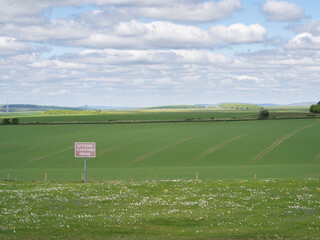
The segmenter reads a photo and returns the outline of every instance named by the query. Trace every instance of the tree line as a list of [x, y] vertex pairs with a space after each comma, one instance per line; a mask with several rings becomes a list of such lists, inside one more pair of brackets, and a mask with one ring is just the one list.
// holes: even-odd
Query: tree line
[[3, 124], [6, 125], [10, 125], [10, 124], [14, 125], [19, 124], [19, 118], [14, 118], [10, 119], [8, 118], [4, 118], [2, 121]]
[[311, 105], [309, 111], [313, 113], [320, 113], [320, 100], [317, 104]]

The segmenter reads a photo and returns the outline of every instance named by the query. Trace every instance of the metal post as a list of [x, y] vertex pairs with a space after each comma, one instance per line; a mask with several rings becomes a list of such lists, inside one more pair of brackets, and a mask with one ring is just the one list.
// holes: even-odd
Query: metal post
[[86, 158], [85, 156], [84, 165], [84, 183], [86, 183]]

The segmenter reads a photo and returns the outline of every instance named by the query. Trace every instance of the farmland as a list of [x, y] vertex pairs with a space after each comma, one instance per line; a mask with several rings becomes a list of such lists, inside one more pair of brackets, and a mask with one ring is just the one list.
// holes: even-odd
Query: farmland
[[187, 111], [189, 112], [176, 110], [172, 111], [168, 110], [163, 111], [159, 110], [147, 110], [143, 111], [111, 111], [100, 114], [67, 115], [33, 115], [31, 114], [27, 116], [23, 114], [24, 115], [17, 115], [14, 117], [19, 117], [21, 123], [32, 123], [37, 122], [41, 123], [64, 122], [96, 122], [119, 121], [166, 121], [175, 120], [198, 119], [208, 120], [212, 118], [220, 119], [227, 118], [242, 118], [246, 116], [257, 114], [256, 111], [221, 111], [207, 111], [201, 110]]
[[[15, 238], [120, 239], [274, 239], [282, 238], [297, 239], [318, 239], [320, 220], [320, 155], [319, 146], [320, 118], [269, 120], [234, 121], [235, 115], [241, 119], [253, 117], [258, 112], [232, 111], [220, 111], [216, 118], [227, 121], [190, 122], [160, 122], [169, 119], [180, 120], [191, 117], [196, 119], [202, 114], [206, 117], [212, 116], [212, 112], [203, 111], [189, 112], [169, 111], [165, 113], [148, 111], [147, 113], [113, 113], [111, 118], [123, 116], [124, 124], [78, 124], [82, 121], [106, 121], [108, 115], [44, 116], [34, 115], [22, 116], [22, 122], [28, 125], [0, 125], [0, 238]], [[74, 142], [96, 142], [97, 150], [96, 158], [87, 160], [87, 184], [82, 184], [83, 158], [74, 158]], [[281, 111], [272, 113], [285, 118], [292, 116], [305, 117], [307, 112]], [[148, 116], [159, 123], [132, 124], [128, 122], [138, 120], [148, 120]], [[33, 121], [39, 121], [53, 124], [29, 124]], [[55, 124], [57, 122], [78, 123], [74, 124]], [[48, 183], [44, 182], [46, 172]], [[197, 172], [199, 180], [195, 181]]]
[[[226, 120], [234, 119], [235, 120], [257, 119], [258, 117], [259, 109], [242, 110], [215, 108], [200, 108], [198, 109], [151, 109], [129, 110], [113, 110], [98, 112], [100, 111], [78, 111], [78, 114], [64, 114], [69, 111], [62, 110], [60, 115], [59, 110], [54, 114], [48, 114], [51, 112], [31, 111], [28, 112], [0, 113], [0, 122], [5, 118], [19, 118], [21, 124], [48, 123], [95, 123], [126, 122], [167, 121], [191, 121]], [[274, 107], [269, 109], [272, 119], [295, 118], [301, 118], [320, 117], [320, 114], [311, 114], [307, 107]]]
[[43, 180], [45, 171], [51, 181], [80, 181], [83, 169], [83, 159], [74, 159], [74, 142], [89, 141], [96, 142], [97, 148], [97, 158], [89, 159], [87, 164], [89, 181], [129, 181], [132, 173], [135, 180], [170, 179], [193, 179], [198, 171], [200, 179], [251, 179], [255, 173], [260, 178], [319, 177], [320, 170], [319, 155], [319, 141], [320, 123], [319, 119], [301, 119], [295, 120], [261, 121], [219, 122], [136, 124], [90, 124], [62, 125], [32, 125], [0, 126], [1, 135], [0, 146], [0, 179], [6, 179], [9, 173], [11, 179], [22, 181]]

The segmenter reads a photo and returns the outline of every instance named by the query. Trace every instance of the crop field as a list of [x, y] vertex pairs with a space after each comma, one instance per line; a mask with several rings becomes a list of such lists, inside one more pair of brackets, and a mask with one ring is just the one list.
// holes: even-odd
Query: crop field
[[[83, 111], [77, 114], [56, 114], [58, 115], [43, 114], [43, 112], [24, 112], [8, 113], [0, 113], [0, 122], [5, 118], [19, 118], [20, 123], [56, 123], [89, 122], [93, 123], [96, 122], [114, 122], [147, 121], [189, 121], [231, 119], [258, 119], [259, 109], [247, 110], [229, 110], [217, 108], [209, 109], [211, 108], [203, 109], [158, 109], [124, 110], [112, 110], [100, 112], [94, 111], [89, 111], [87, 114]], [[274, 107], [276, 108], [269, 109], [271, 118], [297, 118], [320, 117], [320, 114], [310, 114], [308, 108], [304, 107], [298, 107], [284, 108]]]
[[310, 178], [305, 180], [291, 179], [281, 180], [270, 179], [256, 180], [184, 181], [180, 180], [172, 181], [154, 181], [127, 183], [102, 183], [86, 184], [66, 183], [62, 184], [54, 183], [0, 183], [0, 239], [22, 239], [156, 239], [320, 239], [320, 183], [319, 178]]
[[320, 138], [320, 119], [302, 119], [295, 120], [220, 122], [136, 124], [119, 124], [115, 125], [105, 124], [47, 125], [18, 125], [0, 126], [0, 180], [8, 179], [20, 181], [43, 181], [46, 171], [49, 181], [81, 181], [83, 169], [83, 158], [74, 158], [74, 142], [96, 142], [97, 150], [96, 158], [87, 160], [87, 177], [89, 181], [130, 181], [131, 173], [134, 180], [175, 179], [194, 179], [197, 171], [200, 179], [252, 179], [255, 173], [257, 178], [320, 177], [320, 152], [319, 148]]
[[[222, 111], [210, 111], [198, 110], [182, 111], [174, 110], [170, 111], [152, 110], [146, 111], [111, 111], [99, 114], [77, 115], [31, 115], [17, 115], [14, 117], [19, 117], [21, 123], [31, 123], [38, 122], [42, 123], [63, 122], [95, 122], [118, 121], [163, 121], [178, 120], [183, 121], [189, 119], [197, 119], [208, 120], [212, 118], [216, 119], [233, 118], [244, 118], [247, 116], [257, 115], [257, 111], [230, 111], [226, 110]], [[5, 115], [1, 116], [0, 117], [5, 118]]]

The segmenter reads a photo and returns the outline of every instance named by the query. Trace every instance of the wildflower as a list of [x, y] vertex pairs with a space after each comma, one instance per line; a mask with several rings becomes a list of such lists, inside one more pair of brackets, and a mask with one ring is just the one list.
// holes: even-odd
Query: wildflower
[[164, 192], [168, 192], [168, 189], [165, 189]]

